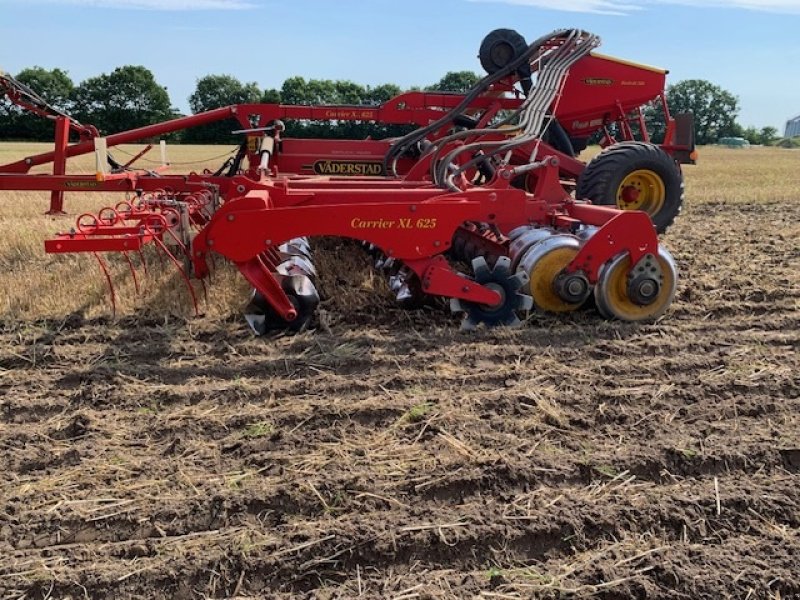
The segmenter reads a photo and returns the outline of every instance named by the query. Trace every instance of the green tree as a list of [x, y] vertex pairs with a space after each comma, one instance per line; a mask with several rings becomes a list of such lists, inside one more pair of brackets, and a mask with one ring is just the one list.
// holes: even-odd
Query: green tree
[[713, 143], [720, 137], [736, 135], [736, 120], [739, 110], [738, 100], [733, 94], [706, 80], [685, 80], [669, 87], [667, 91], [667, 97], [671, 112], [675, 114], [686, 112], [694, 114], [696, 138], [699, 144]]
[[93, 124], [104, 134], [108, 134], [149, 125], [173, 118], [177, 114], [171, 107], [169, 96], [166, 89], [157, 83], [151, 71], [144, 67], [129, 65], [115, 69], [111, 74], [104, 74], [85, 80], [75, 89], [74, 98], [75, 111], [77, 118], [86, 124]]
[[261, 103], [274, 104], [278, 104], [282, 102], [281, 93], [278, 89], [268, 89], [263, 92], [261, 99]]
[[281, 101], [286, 104], [293, 105], [299, 105], [310, 104], [308, 97], [308, 86], [306, 81], [303, 77], [295, 76], [285, 80], [280, 91]]
[[[284, 103], [294, 105], [316, 105], [335, 104], [339, 103], [339, 94], [337, 90], [337, 82], [330, 80], [323, 80], [315, 79], [307, 80], [299, 75], [285, 80], [281, 90], [281, 98]], [[353, 96], [353, 90], [348, 90]]]
[[[706, 80], [684, 80], [668, 87], [666, 91], [667, 100], [671, 114], [692, 113], [694, 118], [696, 140], [699, 145], [713, 143], [722, 136], [744, 137], [745, 130], [735, 121], [739, 111], [738, 100], [733, 94]], [[644, 108], [647, 127], [653, 140], [658, 143], [662, 142], [665, 134], [665, 122], [660, 100]]]
[[195, 90], [189, 98], [189, 103], [193, 113], [197, 113], [235, 104], [258, 103], [262, 95], [256, 82], [244, 84], [234, 77], [227, 75], [208, 75], [198, 80]]
[[11, 140], [15, 138], [14, 133], [16, 129], [16, 124], [14, 123], [15, 107], [8, 98], [1, 94], [0, 95], [0, 140]]
[[[327, 80], [315, 79], [307, 80], [302, 77], [296, 76], [285, 80], [280, 92], [280, 102], [292, 105], [376, 105], [384, 102], [400, 93], [400, 88], [393, 84], [385, 84], [371, 88], [347, 80]], [[295, 121], [287, 123], [286, 137], [308, 138], [361, 139], [368, 137], [379, 138], [403, 134], [410, 128], [358, 121], [317, 121]]]
[[280, 93], [281, 101], [287, 104], [298, 105], [361, 105], [369, 103], [370, 97], [370, 91], [367, 87], [350, 81], [342, 80], [312, 79], [307, 81], [299, 75], [285, 80]]
[[368, 88], [368, 103], [378, 105], [382, 104], [393, 98], [401, 93], [401, 88], [394, 84], [390, 84], [386, 83], [372, 88]]
[[368, 103], [369, 99], [369, 91], [365, 86], [349, 81], [341, 81], [334, 81], [335, 99], [335, 104], [358, 105], [363, 105]]
[[[74, 89], [74, 84], [65, 71], [57, 68], [50, 70], [37, 66], [21, 70], [15, 78], [35, 92], [56, 109], [68, 113], [72, 107], [70, 99]], [[18, 139], [48, 141], [52, 140], [54, 135], [54, 127], [52, 121], [23, 110], [6, 100], [4, 104], [0, 104], [0, 137], [7, 139]]]
[[[257, 84], [253, 82], [244, 84], [234, 77], [222, 74], [205, 76], [197, 81], [196, 89], [188, 99], [191, 110], [195, 114], [237, 104], [258, 103], [261, 99], [262, 94]], [[191, 143], [236, 143], [242, 141], [242, 136], [230, 133], [241, 128], [239, 122], [233, 118], [204, 126], [192, 128], [184, 132], [183, 141]]]
[[777, 128], [770, 126], [766, 126], [761, 129], [759, 135], [759, 143], [765, 145], [769, 145], [779, 138], [778, 132]]
[[759, 130], [756, 127], [750, 126], [741, 130], [741, 134], [733, 137], [742, 137], [747, 140], [751, 144], [757, 144], [761, 143], [761, 138]]
[[314, 105], [337, 104], [339, 99], [335, 81], [331, 80], [324, 80], [312, 79], [307, 82], [305, 89], [306, 97], [304, 103]]
[[457, 72], [449, 72], [438, 82], [428, 88], [433, 91], [464, 93], [476, 85], [481, 78], [479, 75], [471, 71], [461, 71]]

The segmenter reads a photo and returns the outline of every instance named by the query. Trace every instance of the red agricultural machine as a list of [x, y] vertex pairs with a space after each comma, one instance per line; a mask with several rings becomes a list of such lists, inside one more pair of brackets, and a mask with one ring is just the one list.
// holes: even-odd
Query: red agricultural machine
[[[122, 252], [136, 275], [131, 256], [150, 243], [169, 256], [195, 296], [189, 277], [206, 278], [212, 253], [230, 259], [254, 288], [246, 318], [258, 335], [272, 329], [300, 329], [310, 322], [319, 299], [309, 237], [334, 236], [360, 240], [386, 274], [399, 301], [414, 305], [436, 296], [449, 299], [452, 310], [465, 313], [464, 326], [519, 324], [518, 312], [533, 309], [558, 313], [579, 309], [591, 296], [604, 317], [633, 321], [656, 319], [665, 312], [675, 294], [677, 273], [673, 259], [657, 238], [679, 212], [683, 190], [680, 164], [695, 160], [691, 117], [670, 115], [664, 96], [665, 71], [594, 54], [600, 38], [579, 30], [559, 30], [528, 44], [517, 32], [503, 29], [490, 33], [481, 44], [480, 59], [488, 75], [466, 94], [410, 92], [377, 106], [302, 106], [251, 104], [231, 106], [105, 137], [51, 107], [33, 91], [8, 76], [0, 76], [0, 87], [15, 104], [55, 121], [55, 150], [0, 167], [0, 190], [50, 190], [50, 213], [62, 212], [65, 191], [121, 192], [128, 199], [79, 218], [73, 229], [45, 242], [47, 253], [92, 252], [106, 270], [101, 253]], [[171, 175], [166, 168], [142, 170], [133, 165], [151, 146], [124, 165], [114, 160], [108, 148], [234, 117], [244, 138], [238, 153], [216, 171]], [[285, 139], [285, 120], [343, 120], [417, 125], [417, 129], [401, 138], [382, 140], [325, 140]], [[666, 135], [662, 145], [650, 144], [641, 107], [656, 102], [664, 112]], [[96, 174], [66, 175], [67, 158], [91, 153], [97, 156]], [[601, 132], [606, 150], [586, 165], [575, 157], [590, 137]], [[53, 163], [53, 175], [29, 174], [31, 167]], [[81, 138], [70, 145], [70, 133]], [[471, 265], [470, 274], [457, 270]]]

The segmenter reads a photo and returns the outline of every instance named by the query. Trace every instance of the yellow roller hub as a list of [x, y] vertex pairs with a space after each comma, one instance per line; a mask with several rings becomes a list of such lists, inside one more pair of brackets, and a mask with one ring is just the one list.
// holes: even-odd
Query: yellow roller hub
[[619, 185], [617, 192], [617, 207], [623, 210], [641, 210], [652, 216], [658, 213], [664, 205], [666, 197], [666, 187], [662, 178], [652, 170], [644, 169], [639, 169], [628, 174]]
[[570, 247], [558, 247], [547, 253], [533, 265], [528, 273], [530, 281], [530, 293], [537, 308], [546, 312], [560, 313], [573, 311], [579, 308], [582, 303], [572, 304], [566, 302], [555, 292], [554, 285], [556, 278], [566, 266], [570, 264], [577, 254], [579, 249]]
[[641, 305], [631, 300], [629, 286], [631, 279], [629, 272], [631, 268], [630, 256], [626, 254], [616, 258], [603, 270], [595, 290], [596, 303], [600, 311], [604, 316], [632, 322], [653, 320], [664, 314], [671, 303], [675, 294], [676, 288], [677, 273], [673, 258], [662, 248], [656, 258], [661, 269], [660, 288], [657, 294], [649, 304]]

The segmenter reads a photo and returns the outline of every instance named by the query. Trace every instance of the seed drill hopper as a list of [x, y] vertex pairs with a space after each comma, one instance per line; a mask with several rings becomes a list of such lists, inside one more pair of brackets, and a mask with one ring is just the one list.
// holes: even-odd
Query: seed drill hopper
[[[452, 310], [464, 314], [463, 327], [516, 325], [525, 311], [567, 312], [581, 308], [591, 297], [602, 316], [629, 321], [653, 320], [664, 314], [676, 293], [676, 263], [656, 237], [676, 216], [683, 195], [679, 164], [695, 160], [690, 119], [670, 116], [663, 93], [665, 72], [594, 54], [600, 38], [582, 30], [558, 30], [529, 44], [516, 32], [498, 29], [484, 39], [479, 57], [488, 74], [467, 94], [410, 92], [379, 106], [297, 106], [258, 104], [236, 105], [104, 137], [94, 128], [79, 123], [9, 76], [0, 76], [0, 88], [17, 104], [55, 122], [55, 150], [0, 167], [0, 190], [39, 190], [51, 192], [51, 213], [61, 213], [66, 191], [120, 192], [126, 199], [92, 214], [81, 215], [73, 228], [45, 242], [47, 253], [92, 252], [109, 277], [102, 253], [122, 252], [135, 275], [134, 260], [148, 244], [157, 247], [180, 271], [199, 311], [192, 279], [206, 279], [214, 255], [230, 260], [254, 288], [245, 316], [255, 332], [303, 328], [312, 321], [319, 298], [310, 237], [331, 236], [358, 239], [386, 276], [399, 302], [414, 306], [434, 297], [447, 299]], [[244, 138], [238, 153], [215, 171], [172, 175], [168, 169], [138, 170], [134, 164], [150, 146], [124, 165], [113, 159], [109, 148], [231, 118], [238, 120]], [[291, 120], [349, 120], [416, 125], [417, 129], [401, 138], [388, 140], [286, 140], [284, 122]], [[661, 104], [666, 121], [666, 140], [657, 147], [648, 140], [641, 106], [654, 101]], [[66, 158], [91, 153], [96, 154], [96, 174], [66, 175]], [[590, 135], [600, 133], [607, 149], [587, 165], [575, 157]], [[53, 163], [53, 175], [28, 174], [31, 167]]]

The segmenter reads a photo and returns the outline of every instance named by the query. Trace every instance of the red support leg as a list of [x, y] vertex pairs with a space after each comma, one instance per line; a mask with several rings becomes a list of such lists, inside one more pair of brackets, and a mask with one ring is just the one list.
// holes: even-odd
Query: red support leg
[[[53, 164], [53, 175], [64, 175], [66, 172], [66, 150], [69, 142], [70, 122], [68, 118], [64, 117], [57, 117], [55, 124], [55, 154]], [[49, 215], [66, 215], [63, 209], [64, 191], [51, 191], [50, 207], [46, 214]]]

